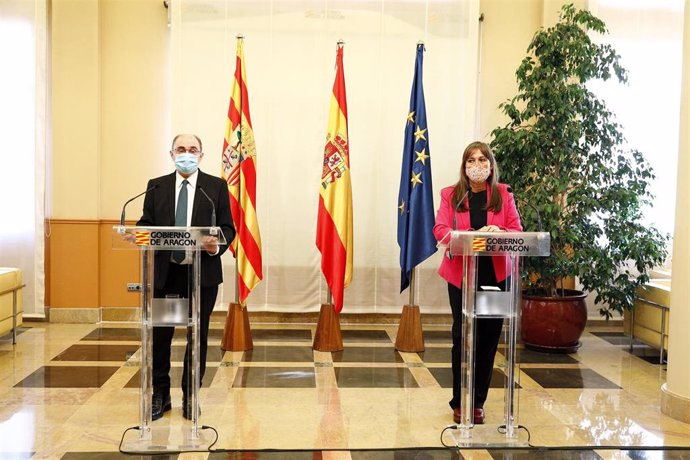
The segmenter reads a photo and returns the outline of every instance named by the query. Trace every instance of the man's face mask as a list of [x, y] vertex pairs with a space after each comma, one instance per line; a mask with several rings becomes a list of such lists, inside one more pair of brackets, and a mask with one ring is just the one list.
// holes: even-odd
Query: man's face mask
[[191, 174], [195, 172], [198, 168], [199, 158], [196, 154], [184, 152], [185, 153], [176, 153], [174, 157], [175, 166], [178, 171], [183, 174]]

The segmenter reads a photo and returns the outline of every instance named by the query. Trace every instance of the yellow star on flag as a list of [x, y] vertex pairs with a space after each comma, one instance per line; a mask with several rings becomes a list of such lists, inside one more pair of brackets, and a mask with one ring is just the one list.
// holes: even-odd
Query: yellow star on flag
[[425, 164], [425, 160], [430, 156], [425, 153], [425, 149], [421, 149], [423, 150], [420, 152], [415, 151], [417, 158], [415, 161], [415, 162], [420, 161], [424, 166]]
[[427, 129], [423, 129], [423, 131], [418, 125], [417, 128], [414, 134], [415, 136], [415, 142], [421, 139], [427, 140], [426, 139], [424, 136], [424, 132], [425, 133]]
[[405, 204], [404, 200], [401, 200], [401, 204], [398, 208], [400, 209], [400, 214], [401, 216], [404, 212]]
[[417, 185], [422, 183], [421, 178], [420, 180], [421, 172], [417, 174], [416, 175], [413, 171], [412, 174], [411, 183], [413, 184], [413, 188]]
[[415, 112], [413, 111], [411, 111], [407, 116], [407, 122], [415, 123], [414, 122], [414, 116]]

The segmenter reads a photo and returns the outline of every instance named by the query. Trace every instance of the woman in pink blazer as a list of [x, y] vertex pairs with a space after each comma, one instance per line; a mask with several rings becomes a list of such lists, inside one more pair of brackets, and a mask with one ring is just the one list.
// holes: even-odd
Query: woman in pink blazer
[[[437, 213], [433, 232], [438, 242], [447, 242], [451, 230], [469, 231], [473, 230], [494, 232], [509, 231], [523, 231], [510, 188], [505, 184], [498, 183], [498, 170], [494, 155], [487, 144], [473, 141], [463, 152], [459, 181], [454, 185], [441, 190], [441, 203]], [[493, 364], [503, 323], [502, 318], [481, 318], [476, 320], [475, 334], [474, 411], [474, 424], [484, 424], [484, 413], [483, 406], [487, 397], [492, 374]], [[438, 272], [448, 283], [448, 290], [453, 319], [452, 332], [453, 343], [452, 350], [453, 397], [449, 403], [453, 411], [453, 418], [456, 423], [461, 422], [460, 397], [460, 359], [463, 343], [461, 334], [462, 316], [461, 306], [462, 300], [461, 288], [463, 275], [462, 257], [444, 257]], [[507, 278], [505, 258], [501, 256], [479, 257], [477, 286], [495, 286], [504, 291], [507, 285]]]

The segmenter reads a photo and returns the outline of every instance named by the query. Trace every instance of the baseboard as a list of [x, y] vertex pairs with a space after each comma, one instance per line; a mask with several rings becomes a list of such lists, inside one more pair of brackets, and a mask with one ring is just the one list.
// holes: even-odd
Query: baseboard
[[[140, 309], [136, 307], [71, 308], [50, 308], [46, 307], [46, 320], [52, 323], [97, 323], [101, 321], [106, 322], [136, 322], [140, 320]], [[314, 324], [318, 322], [319, 312], [271, 312], [267, 311], [255, 312], [249, 311], [250, 322], [257, 323]], [[400, 320], [400, 314], [379, 314], [343, 313], [339, 316], [341, 324], [355, 324], [398, 325]], [[452, 316], [448, 314], [421, 314], [422, 325], [450, 326], [452, 322]], [[224, 324], [228, 311], [217, 310], [212, 313], [211, 322]]]
[[105, 322], [133, 322], [140, 321], [141, 318], [140, 307], [101, 307], [101, 320]]
[[690, 425], [690, 399], [674, 393], [668, 390], [667, 383], [664, 383], [661, 388], [661, 395], [660, 404], [662, 413], [674, 419]]
[[[34, 318], [24, 318], [29, 321], [48, 321], [52, 323], [96, 323], [101, 321], [108, 322], [136, 322], [140, 320], [140, 309], [136, 307], [69, 308], [46, 308], [46, 319]], [[263, 311], [255, 312], [249, 311], [249, 318], [251, 323], [317, 324], [319, 316], [319, 312], [279, 312]], [[340, 324], [353, 324], [364, 325], [368, 324], [383, 325], [398, 325], [400, 321], [400, 314], [378, 313], [343, 313], [339, 314]], [[452, 316], [448, 314], [421, 314], [421, 324], [432, 326], [450, 326], [452, 322]], [[587, 327], [604, 327], [623, 328], [623, 319], [592, 319], [587, 319]], [[228, 311], [214, 310], [210, 321], [224, 323]]]
[[97, 323], [101, 321], [101, 309], [97, 308], [46, 308], [46, 316], [50, 323]]
[[586, 323], [586, 327], [608, 327], [623, 328], [623, 318], [619, 319], [588, 319]]

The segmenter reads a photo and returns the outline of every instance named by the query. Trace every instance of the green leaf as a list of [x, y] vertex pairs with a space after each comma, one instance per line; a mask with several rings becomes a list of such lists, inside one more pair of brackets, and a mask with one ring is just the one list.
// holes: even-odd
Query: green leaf
[[[587, 82], [614, 78], [624, 85], [627, 81], [627, 72], [620, 63], [620, 58], [611, 44], [593, 44], [589, 33], [608, 34], [605, 23], [586, 10], [578, 10], [572, 4], [562, 7], [559, 23], [536, 32], [516, 73], [519, 93], [498, 107], [510, 119], [507, 124], [492, 131], [492, 147], [500, 164], [502, 180], [514, 189], [524, 228], [529, 231], [536, 231], [538, 208], [544, 230], [551, 234], [551, 257], [526, 259], [523, 274], [526, 288], [556, 294], [557, 279], [576, 275], [586, 291], [596, 292], [595, 303], [600, 305], [600, 313], [607, 318], [632, 308], [636, 287], [649, 279], [649, 270], [666, 260], [668, 236], [641, 223], [642, 207], [653, 200], [649, 190], [655, 173], [641, 152], [625, 148], [621, 127], [604, 102], [588, 89]], [[535, 272], [542, 277], [530, 282], [528, 275]]]

